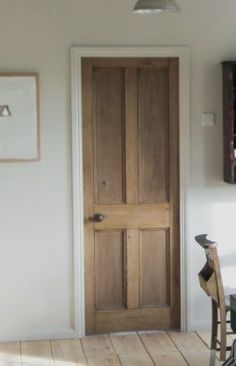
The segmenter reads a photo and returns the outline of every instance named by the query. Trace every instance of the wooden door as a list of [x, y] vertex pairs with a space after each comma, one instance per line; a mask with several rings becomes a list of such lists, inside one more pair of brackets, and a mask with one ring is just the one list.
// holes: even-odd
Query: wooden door
[[180, 318], [179, 191], [179, 113], [178, 58], [145, 59], [139, 58], [85, 58], [82, 62], [83, 118], [85, 221], [85, 263], [86, 291], [86, 334], [112, 331], [180, 328]]

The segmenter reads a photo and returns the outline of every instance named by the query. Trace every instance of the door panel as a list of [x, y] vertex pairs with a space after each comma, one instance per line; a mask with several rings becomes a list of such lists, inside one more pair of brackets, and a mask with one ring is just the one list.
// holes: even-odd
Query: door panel
[[124, 192], [125, 192], [123, 183], [125, 178], [123, 173], [124, 169], [123, 160], [123, 144], [124, 140], [123, 136], [124, 126], [124, 71], [119, 68], [95, 68], [94, 73], [93, 102], [94, 142], [95, 155], [94, 164], [94, 174], [96, 201], [98, 203], [120, 203], [125, 202]]
[[125, 274], [124, 261], [124, 232], [120, 230], [121, 231], [103, 231], [95, 232], [95, 277], [96, 299], [96, 310], [116, 309], [120, 309], [124, 307], [125, 303], [124, 272]]
[[169, 306], [169, 280], [168, 276], [169, 272], [169, 265], [168, 234], [166, 230], [140, 230], [140, 286], [141, 284], [140, 293], [140, 307], [148, 307]]
[[[89, 58], [82, 61], [83, 107], [84, 190], [86, 305], [86, 334], [102, 332], [142, 329], [159, 329], [180, 328], [179, 224], [179, 162], [178, 59], [161, 59]], [[97, 222], [94, 214], [103, 214]]]
[[154, 203], [167, 201], [168, 193], [168, 140], [169, 118], [169, 94], [168, 69], [158, 68], [160, 69], [138, 69], [138, 91], [139, 145], [140, 172], [139, 173], [139, 203]]

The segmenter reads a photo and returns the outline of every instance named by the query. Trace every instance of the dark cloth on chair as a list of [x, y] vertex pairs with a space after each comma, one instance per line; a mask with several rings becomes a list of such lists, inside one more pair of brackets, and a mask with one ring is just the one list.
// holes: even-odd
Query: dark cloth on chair
[[231, 327], [234, 333], [235, 332], [236, 334], [236, 295], [234, 294], [235, 295], [230, 295], [230, 304], [231, 320]]
[[221, 365], [224, 366], [236, 366], [236, 341], [235, 339], [232, 345], [231, 354], [229, 358]]

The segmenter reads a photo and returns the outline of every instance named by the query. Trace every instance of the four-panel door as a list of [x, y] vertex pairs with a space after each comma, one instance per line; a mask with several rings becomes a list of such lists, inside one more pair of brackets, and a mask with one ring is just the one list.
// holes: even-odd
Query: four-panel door
[[105, 58], [84, 58], [82, 64], [84, 172], [85, 217], [86, 295], [86, 334], [123, 330], [180, 328], [179, 212], [179, 111], [178, 58], [147, 59]]

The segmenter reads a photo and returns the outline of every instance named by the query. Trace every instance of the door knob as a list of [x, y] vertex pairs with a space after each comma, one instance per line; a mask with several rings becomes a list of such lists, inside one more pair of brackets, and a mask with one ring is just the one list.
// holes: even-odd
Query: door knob
[[98, 223], [102, 222], [104, 219], [104, 215], [100, 213], [96, 213], [93, 218], [94, 218], [94, 221]]

